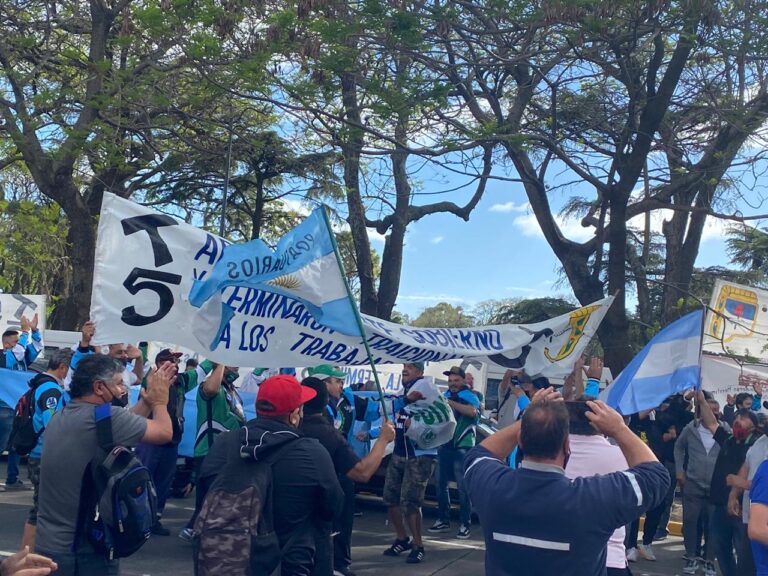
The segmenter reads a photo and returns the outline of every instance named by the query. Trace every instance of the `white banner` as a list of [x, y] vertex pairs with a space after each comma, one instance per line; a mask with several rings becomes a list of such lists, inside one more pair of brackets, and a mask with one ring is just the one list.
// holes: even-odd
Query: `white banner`
[[19, 330], [22, 316], [26, 316], [30, 320], [38, 313], [38, 327], [41, 333], [44, 334], [46, 325], [46, 295], [32, 295], [8, 294], [0, 293], [0, 333], [10, 329]]
[[[105, 192], [99, 225], [91, 311], [91, 319], [97, 324], [96, 338], [100, 344], [149, 340], [172, 342], [198, 352], [212, 360], [230, 365], [267, 367], [306, 366], [328, 363], [344, 366], [363, 366], [368, 362], [362, 339], [341, 334], [318, 324], [302, 304], [283, 295], [243, 287], [231, 287], [224, 290], [220, 300], [237, 310], [214, 350], [208, 347], [219, 326], [205, 325], [198, 309], [189, 304], [188, 295], [194, 279], [203, 279], [221, 257], [226, 242], [219, 237]], [[562, 377], [570, 373], [572, 366], [594, 334], [613, 298], [608, 298], [545, 322], [529, 325], [505, 325], [455, 329], [409, 327], [363, 316], [367, 339], [377, 364], [474, 358], [509, 368], [525, 368], [529, 374]]]
[[702, 351], [714, 354], [726, 354], [764, 359], [768, 358], [768, 291], [749, 287], [721, 280], [716, 280], [705, 324]]
[[745, 386], [739, 383], [739, 376], [755, 376], [762, 379], [768, 379], [768, 366], [762, 365], [746, 364], [742, 367], [734, 359], [726, 357], [718, 357], [703, 353], [701, 375], [702, 389], [711, 392], [721, 405], [721, 409], [725, 406], [727, 395], [735, 395], [742, 392], [754, 394], [752, 386]]

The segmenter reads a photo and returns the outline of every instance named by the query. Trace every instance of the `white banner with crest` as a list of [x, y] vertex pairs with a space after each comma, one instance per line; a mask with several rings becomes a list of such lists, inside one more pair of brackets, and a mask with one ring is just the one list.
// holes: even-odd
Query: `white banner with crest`
[[[234, 314], [213, 351], [208, 347], [219, 326], [209, 325], [187, 299], [194, 279], [203, 279], [218, 261], [227, 243], [221, 238], [130, 201], [105, 192], [100, 220], [91, 312], [91, 318], [97, 325], [95, 340], [100, 344], [149, 340], [171, 342], [197, 352], [217, 362], [238, 366], [279, 367], [311, 366], [324, 362], [344, 366], [362, 366], [369, 363], [361, 338], [344, 335], [318, 324], [302, 303], [282, 295], [250, 288], [230, 287], [222, 292], [221, 300], [236, 310]], [[529, 374], [562, 377], [568, 374], [599, 325], [613, 298], [607, 298], [551, 320], [531, 325], [506, 325], [465, 328], [419, 328], [400, 325], [363, 315], [366, 336], [376, 363], [395, 363], [437, 361], [459, 358], [474, 358], [509, 368], [524, 368]]]

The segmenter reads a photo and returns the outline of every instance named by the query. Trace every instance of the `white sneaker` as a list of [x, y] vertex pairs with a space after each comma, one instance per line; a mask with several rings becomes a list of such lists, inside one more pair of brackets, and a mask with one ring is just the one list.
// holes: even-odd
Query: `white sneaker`
[[628, 562], [637, 562], [640, 558], [637, 548], [631, 548], [627, 550], [626, 557], [626, 558]]
[[697, 559], [691, 559], [687, 559], [684, 567], [683, 568], [683, 574], [692, 575], [696, 574], [699, 568], [699, 563]]
[[651, 561], [656, 561], [657, 559], [652, 550], [652, 545], [638, 544], [638, 552], [640, 556], [646, 560]]
[[710, 561], [706, 561], [705, 564], [704, 572], [704, 576], [717, 576], [717, 573], [714, 562]]

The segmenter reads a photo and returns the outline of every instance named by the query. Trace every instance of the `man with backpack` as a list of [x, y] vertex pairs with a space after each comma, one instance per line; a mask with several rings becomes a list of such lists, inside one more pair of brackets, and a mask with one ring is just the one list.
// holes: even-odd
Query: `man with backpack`
[[[341, 512], [343, 496], [330, 455], [316, 440], [302, 436], [298, 431], [303, 415], [303, 405], [316, 396], [315, 390], [303, 386], [291, 375], [278, 375], [269, 378], [260, 385], [256, 408], [258, 418], [248, 421], [244, 427], [218, 436], [203, 464], [200, 479], [211, 484], [194, 528], [195, 560], [195, 575], [256, 576], [270, 574], [279, 566], [281, 576], [309, 576], [313, 570], [315, 558], [314, 532]], [[276, 539], [268, 538], [273, 528]], [[228, 527], [225, 534], [219, 527]]]
[[28, 545], [30, 549], [34, 550], [39, 493], [40, 471], [40, 462], [45, 430], [54, 414], [63, 408], [69, 400], [69, 395], [64, 389], [64, 380], [67, 374], [71, 357], [71, 350], [61, 349], [52, 353], [48, 363], [47, 371], [36, 376], [29, 382], [29, 390], [19, 402], [12, 436], [13, 447], [19, 455], [28, 455], [28, 475], [33, 488], [33, 505], [29, 512], [23, 535], [22, 546]]
[[[345, 497], [342, 513], [336, 520], [335, 524], [327, 523], [322, 531], [316, 535], [316, 556], [314, 576], [354, 576], [351, 566], [351, 543], [354, 515], [355, 482], [367, 483], [379, 468], [384, 457], [387, 445], [395, 438], [395, 428], [389, 421], [382, 424], [379, 437], [370, 453], [362, 459], [357, 456], [341, 432], [335, 429], [333, 420], [327, 409], [328, 403], [338, 401], [333, 395], [331, 386], [318, 378], [309, 376], [302, 381], [302, 385], [316, 391], [317, 395], [305, 405], [305, 415], [300, 431], [306, 436], [317, 439], [330, 455]], [[332, 531], [337, 534], [331, 539]]]
[[[124, 513], [121, 499], [115, 511], [101, 499], [98, 507], [85, 506], [95, 497], [100, 498], [105, 493], [104, 486], [82, 489], [92, 484], [91, 477], [112, 471], [114, 462], [109, 457], [133, 457], [124, 447], [136, 446], [140, 441], [163, 445], [172, 439], [172, 425], [167, 411], [168, 391], [173, 375], [172, 366], [166, 365], [149, 375], [147, 389], [141, 392], [139, 401], [131, 410], [111, 405], [112, 401], [128, 394], [123, 378], [124, 365], [107, 355], [92, 355], [82, 360], [74, 372], [70, 387], [71, 401], [53, 417], [48, 425], [42, 454], [37, 529], [37, 551], [56, 561], [59, 576], [119, 575], [119, 556], [127, 555], [122, 549], [116, 554], [102, 545], [105, 535], [118, 544], [145, 524], [147, 537], [152, 518], [137, 518]], [[149, 502], [154, 506], [154, 494], [145, 469], [137, 470], [136, 478], [145, 481], [133, 485], [132, 495], [139, 499], [138, 504]], [[108, 476], [107, 480], [127, 489], [126, 479]], [[105, 446], [109, 444], [115, 447], [107, 452]], [[143, 471], [145, 479], [137, 474]]]
[[[175, 472], [178, 455], [178, 446], [181, 441], [184, 429], [184, 409], [186, 393], [198, 386], [198, 374], [196, 370], [184, 372], [177, 372], [174, 378], [169, 391], [168, 412], [171, 419], [173, 430], [173, 438], [169, 443], [162, 445], [141, 442], [136, 448], [136, 454], [150, 471], [157, 495], [157, 517], [151, 529], [153, 535], [170, 536], [170, 531], [161, 524], [160, 518], [164, 510], [165, 503], [170, 492]], [[155, 356], [155, 366], [159, 369], [169, 363], [173, 370], [177, 370], [181, 353], [164, 348]], [[145, 381], [142, 386], [147, 386]]]

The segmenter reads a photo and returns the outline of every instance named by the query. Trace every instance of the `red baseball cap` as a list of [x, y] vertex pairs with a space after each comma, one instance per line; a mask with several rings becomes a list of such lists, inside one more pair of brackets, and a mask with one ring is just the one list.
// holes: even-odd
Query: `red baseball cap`
[[256, 408], [257, 413], [266, 416], [276, 416], [289, 414], [316, 396], [317, 392], [310, 387], [302, 386], [296, 378], [290, 375], [276, 375], [267, 379], [259, 386], [257, 395]]

